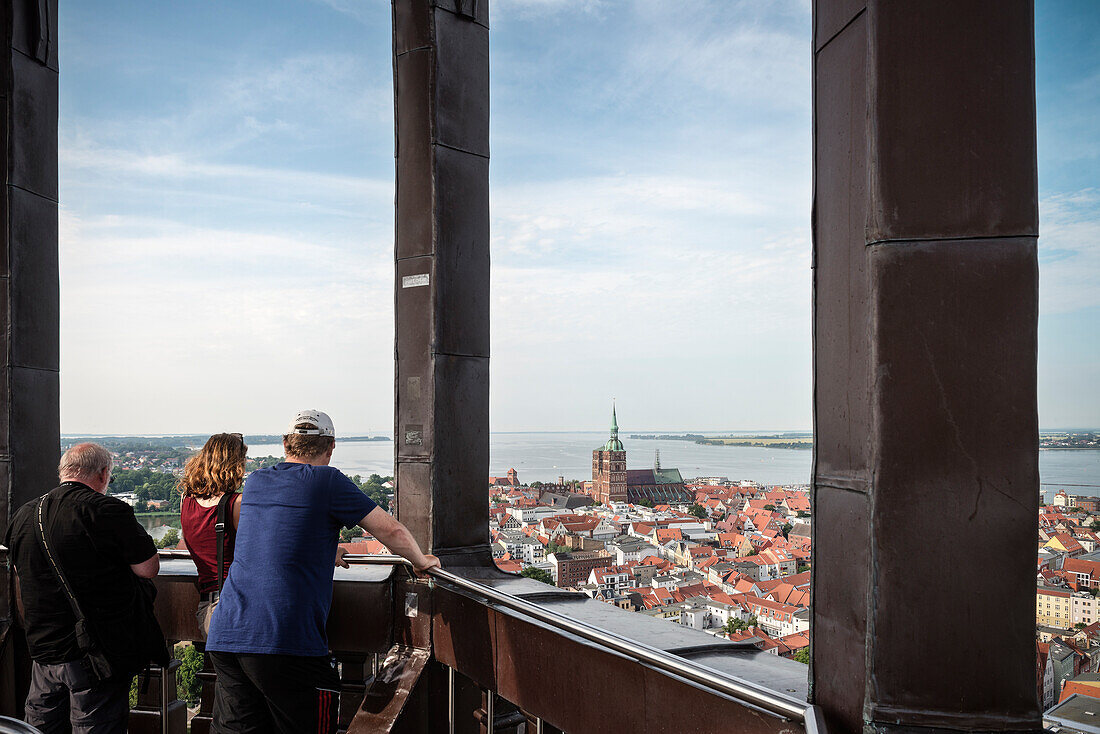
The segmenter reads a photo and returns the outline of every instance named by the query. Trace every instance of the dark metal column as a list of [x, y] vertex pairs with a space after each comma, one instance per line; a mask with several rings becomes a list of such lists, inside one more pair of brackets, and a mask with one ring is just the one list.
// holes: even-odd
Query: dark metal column
[[[814, 257], [815, 418], [812, 696], [840, 731], [920, 726], [962, 730], [1021, 730], [1038, 728], [1033, 630], [1034, 564], [1038, 496], [1036, 385], [1037, 277], [1037, 203], [1032, 0], [814, 0]], [[996, 655], [984, 655], [975, 635], [995, 646]]]
[[395, 450], [398, 517], [410, 527], [420, 542], [451, 564], [489, 564], [487, 519], [489, 336], [488, 100], [488, 0], [393, 0], [393, 47], [396, 129], [396, 321]]
[[3, 4], [2, 17], [6, 54], [3, 66], [3, 162], [4, 183], [0, 213], [3, 241], [0, 247], [0, 352], [2, 359], [0, 386], [0, 527], [6, 527], [11, 511], [57, 484], [56, 467], [59, 455], [59, 388], [58, 173], [57, 138], [58, 99], [57, 0], [17, 0]]
[[[0, 530], [6, 527], [12, 511], [57, 484], [56, 466], [59, 454], [59, 377], [58, 180], [57, 134], [58, 100], [57, 0], [9, 0], [0, 9], [0, 21], [5, 59], [0, 66], [3, 119], [0, 123], [0, 168], [4, 175], [0, 204], [0, 455]], [[20, 716], [29, 680], [29, 661], [22, 632], [11, 625], [8, 570], [6, 560], [0, 564], [0, 679], [6, 682], [0, 698], [1, 714]]]

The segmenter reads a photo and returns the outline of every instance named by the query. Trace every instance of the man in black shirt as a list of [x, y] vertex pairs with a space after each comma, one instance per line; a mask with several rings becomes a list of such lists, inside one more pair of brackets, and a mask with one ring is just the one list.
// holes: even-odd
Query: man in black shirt
[[145, 666], [149, 658], [138, 632], [142, 625], [135, 617], [140, 591], [137, 578], [154, 578], [160, 569], [154, 542], [136, 520], [132, 509], [120, 500], [104, 495], [111, 477], [112, 457], [104, 447], [86, 442], [66, 450], [58, 467], [61, 485], [45, 495], [42, 506], [42, 526], [53, 560], [60, 566], [78, 602], [90, 632], [115, 673], [105, 681], [98, 681], [87, 669], [75, 635], [76, 614], [37, 534], [39, 500], [30, 501], [15, 513], [2, 542], [10, 549], [17, 603], [33, 661], [32, 680], [25, 708], [26, 720], [47, 734], [71, 730], [79, 734], [126, 734], [129, 686], [133, 675]]

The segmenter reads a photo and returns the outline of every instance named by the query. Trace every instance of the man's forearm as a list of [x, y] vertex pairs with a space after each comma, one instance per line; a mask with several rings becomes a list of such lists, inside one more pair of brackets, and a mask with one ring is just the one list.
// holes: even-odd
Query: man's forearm
[[376, 506], [358, 524], [393, 552], [411, 561], [420, 576], [430, 568], [439, 566], [439, 560], [433, 556], [424, 554], [416, 540], [406, 527], [382, 509]]
[[423, 567], [427, 562], [425, 555], [412, 535], [405, 526], [395, 522], [392, 527], [385, 533], [385, 537], [378, 538], [383, 544], [393, 552], [409, 560], [417, 567]]

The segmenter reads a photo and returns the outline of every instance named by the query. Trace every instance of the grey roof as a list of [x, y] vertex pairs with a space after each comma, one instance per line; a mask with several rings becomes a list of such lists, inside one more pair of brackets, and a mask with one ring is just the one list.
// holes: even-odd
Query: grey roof
[[811, 529], [809, 523], [800, 522], [792, 523], [792, 528], [788, 535], [795, 535], [805, 537], [811, 537]]
[[555, 509], [574, 509], [591, 505], [593, 504], [593, 500], [586, 495], [573, 493], [560, 493], [544, 491], [539, 498], [539, 502]]
[[614, 539], [607, 541], [606, 545], [618, 547], [622, 549], [637, 549], [651, 545], [637, 537], [629, 536], [621, 536]]
[[1061, 703], [1053, 707], [1043, 714], [1044, 722], [1060, 725], [1067, 728], [1071, 731], [1084, 732], [1091, 734], [1100, 734], [1100, 699], [1074, 693]]
[[1052, 641], [1049, 650], [1049, 657], [1056, 660], [1062, 660], [1073, 655], [1079, 654], [1073, 649], [1058, 642]]

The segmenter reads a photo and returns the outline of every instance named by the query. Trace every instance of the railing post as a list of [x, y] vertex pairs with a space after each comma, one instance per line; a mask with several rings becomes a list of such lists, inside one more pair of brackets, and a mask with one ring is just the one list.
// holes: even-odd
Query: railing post
[[490, 565], [487, 524], [489, 332], [488, 97], [488, 1], [460, 2], [453, 0], [394, 0], [393, 5], [393, 50], [396, 138], [395, 328], [395, 451], [397, 513], [423, 546], [444, 558], [445, 565]]
[[[837, 731], [1038, 729], [1033, 628], [1038, 485], [1036, 387], [1037, 283], [1037, 197], [1032, 0], [855, 0], [814, 0], [814, 17], [814, 538], [811, 696]], [[998, 647], [993, 666], [973, 635], [977, 628]], [[948, 569], [937, 549], [958, 548]]]
[[456, 729], [455, 718], [455, 670], [447, 665], [447, 695], [448, 717], [448, 730], [449, 734], [455, 734]]
[[130, 713], [128, 731], [132, 734], [183, 734], [187, 729], [187, 714], [186, 703], [177, 698], [177, 672], [181, 662], [173, 658], [167, 668], [152, 667], [149, 671], [149, 681], [139, 677], [139, 685], [144, 684], [148, 687], [139, 688], [137, 705]]

